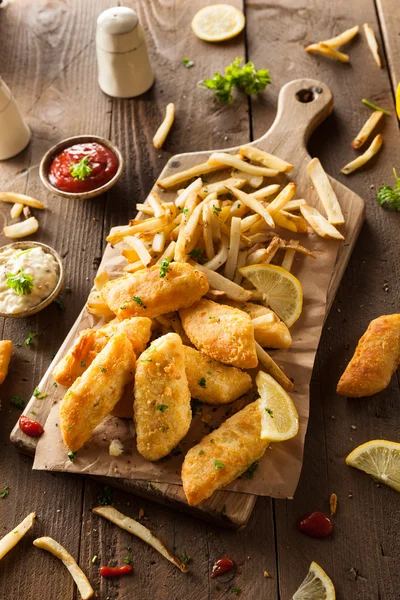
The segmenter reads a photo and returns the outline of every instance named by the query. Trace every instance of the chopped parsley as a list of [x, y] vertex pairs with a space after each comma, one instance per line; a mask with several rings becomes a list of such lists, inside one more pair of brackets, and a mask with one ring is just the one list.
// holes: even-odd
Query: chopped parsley
[[195, 248], [188, 253], [189, 257], [190, 256], [194, 259], [200, 264], [203, 264], [208, 261], [207, 260], [203, 255], [203, 251], [201, 249]]
[[76, 163], [72, 163], [70, 167], [70, 173], [74, 179], [79, 180], [84, 180], [89, 177], [93, 169], [89, 165], [89, 157], [85, 155], [80, 161]]
[[120, 310], [125, 310], [127, 307], [127, 303], [124, 303], [124, 304], [120, 306]]
[[185, 56], [182, 60], [183, 66], [186, 68], [192, 68], [190, 67], [194, 66], [194, 62], [188, 58], [186, 57]]
[[216, 215], [218, 215], [221, 211], [223, 209], [215, 205], [212, 205], [212, 213]]
[[178, 207], [179, 212], [183, 214], [188, 215], [189, 211], [189, 209], [188, 208], [184, 208]]
[[73, 452], [72, 451], [68, 452], [68, 455], [67, 455], [70, 461], [73, 462], [76, 456], [77, 452]]
[[7, 273], [6, 286], [11, 288], [19, 295], [27, 295], [31, 294], [34, 285], [32, 276], [27, 274], [23, 272], [22, 268], [16, 273]]
[[161, 428], [162, 433], [164, 433], [170, 428], [166, 426], [162, 426], [162, 430]]
[[241, 588], [237, 587], [236, 587], [232, 589], [233, 594], [237, 596], [240, 594], [241, 590]]
[[67, 427], [68, 430], [72, 430], [75, 424], [74, 422], [73, 424]]
[[266, 406], [265, 410], [271, 417], [272, 419], [273, 417], [273, 410], [267, 407]]
[[161, 264], [160, 271], [160, 278], [164, 278], [166, 276], [170, 262], [171, 262], [169, 258], [165, 258], [162, 262]]
[[204, 450], [201, 449], [198, 454], [201, 455], [205, 454], [204, 453]]
[[53, 387], [57, 388], [58, 386], [57, 382], [53, 382]]
[[124, 562], [126, 564], [131, 564], [132, 560], [130, 556], [128, 554], [126, 557], [125, 555]]
[[151, 357], [147, 357], [149, 358], [141, 359], [141, 362], [146, 362], [144, 363], [148, 362], [152, 362], [152, 358]]
[[107, 370], [104, 366], [100, 365], [99, 367], [101, 372], [103, 372], [103, 373], [107, 371]]
[[256, 461], [254, 462], [253, 462], [245, 473], [245, 477], [248, 479], [253, 479], [255, 471], [256, 471], [259, 465], [259, 463], [260, 462]]
[[67, 293], [71, 293], [72, 292], [72, 288], [69, 286], [65, 286], [65, 290]]
[[64, 301], [61, 297], [57, 297], [53, 302], [60, 308], [60, 310], [64, 311], [66, 308], [65, 302]]
[[13, 405], [22, 410], [25, 408], [26, 404], [23, 398], [19, 396], [16, 395], [16, 396], [11, 397], [10, 401]]
[[107, 486], [105, 486], [102, 491], [98, 493], [97, 498], [99, 504], [103, 506], [112, 505], [112, 494], [113, 492], [111, 487]]
[[80, 365], [82, 368], [86, 366], [86, 362], [85, 361], [81, 361]]
[[9, 494], [9, 487], [7, 484], [2, 491], [0, 493], [0, 498], [2, 499], [6, 498]]
[[222, 461], [218, 460], [215, 460], [214, 465], [217, 470], [221, 469], [225, 467], [225, 465]]
[[168, 405], [164, 404], [163, 404], [156, 406], [156, 410], [158, 410], [163, 413], [168, 409]]
[[206, 388], [206, 380], [203, 376], [198, 382], [198, 385], [203, 388]]
[[48, 393], [47, 392], [41, 393], [37, 385], [32, 395], [38, 399], [43, 399], [47, 397], [48, 395]]
[[182, 563], [185, 565], [188, 565], [191, 559], [191, 557], [184, 551], [183, 551], [180, 558]]
[[138, 304], [138, 305], [144, 309], [148, 308], [143, 304], [143, 303], [142, 299], [140, 297], [134, 296], [133, 296], [132, 300]]
[[24, 342], [25, 345], [30, 348], [32, 344], [32, 340], [39, 334], [34, 332], [29, 332], [28, 336]]

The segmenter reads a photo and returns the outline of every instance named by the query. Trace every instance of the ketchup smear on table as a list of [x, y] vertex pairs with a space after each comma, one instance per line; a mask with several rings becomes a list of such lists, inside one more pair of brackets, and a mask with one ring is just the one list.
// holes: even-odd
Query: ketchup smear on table
[[215, 562], [212, 569], [211, 578], [214, 578], [232, 570], [234, 568], [235, 564], [231, 559], [227, 557], [223, 557]]
[[28, 417], [21, 415], [19, 422], [19, 426], [22, 431], [27, 435], [31, 437], [38, 437], [42, 435], [44, 431], [42, 425], [38, 422], [33, 420]]
[[[96, 142], [77, 144], [65, 149], [59, 154], [55, 156], [50, 165], [49, 170], [49, 181], [53, 186], [62, 191], [73, 193], [80, 193], [94, 190], [104, 185], [112, 179], [116, 173], [118, 168], [118, 160], [115, 154], [110, 149], [103, 145]], [[91, 172], [83, 179], [74, 178], [70, 171], [73, 165], [78, 163], [87, 156], [88, 162]]]
[[299, 521], [298, 524], [298, 529], [302, 532], [311, 537], [316, 538], [326, 538], [331, 534], [333, 529], [333, 525], [331, 519], [323, 513], [318, 511], [306, 513]]
[[100, 575], [106, 578], [110, 578], [126, 574], [133, 572], [133, 567], [130, 565], [125, 565], [121, 567], [116, 567], [102, 566], [100, 569]]

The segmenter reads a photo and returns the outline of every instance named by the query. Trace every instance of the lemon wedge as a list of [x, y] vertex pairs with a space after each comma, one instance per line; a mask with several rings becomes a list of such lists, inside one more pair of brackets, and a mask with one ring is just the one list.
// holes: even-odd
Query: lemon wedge
[[192, 21], [192, 29], [197, 37], [205, 41], [212, 42], [217, 42], [227, 40], [232, 38], [239, 34], [243, 29], [245, 25], [245, 18], [243, 13], [233, 6], [226, 4], [215, 4], [204, 7], [196, 13]]
[[377, 480], [387, 485], [400, 492], [400, 443], [383, 440], [372, 440], [355, 448], [346, 458], [346, 464], [363, 471], [371, 475]]
[[264, 304], [273, 310], [285, 323], [288, 328], [292, 326], [301, 314], [303, 305], [303, 293], [300, 281], [288, 271], [279, 266], [267, 264], [255, 264], [240, 268], [239, 270], [241, 274], [252, 283], [259, 293]]
[[399, 81], [396, 92], [396, 99], [395, 97], [396, 103], [396, 111], [398, 119], [400, 120], [400, 83]]
[[329, 577], [321, 567], [316, 562], [312, 562], [306, 577], [298, 589], [293, 595], [292, 600], [336, 600], [336, 595], [334, 585]]
[[293, 437], [298, 433], [299, 421], [297, 410], [291, 398], [281, 386], [269, 375], [262, 371], [257, 374], [256, 381], [257, 388], [260, 395], [259, 401], [261, 413], [261, 439], [267, 439], [274, 442], [279, 442], [287, 440]]

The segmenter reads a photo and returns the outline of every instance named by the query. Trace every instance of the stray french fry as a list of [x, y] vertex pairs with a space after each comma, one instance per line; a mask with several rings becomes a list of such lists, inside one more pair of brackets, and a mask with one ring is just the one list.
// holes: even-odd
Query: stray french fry
[[175, 115], [175, 107], [173, 103], [169, 103], [166, 108], [166, 112], [165, 117], [162, 123], [158, 129], [153, 139], [153, 144], [155, 148], [160, 149], [163, 145], [168, 134], [173, 124]]
[[363, 145], [378, 123], [383, 116], [384, 113], [381, 111], [374, 111], [370, 116], [357, 135], [351, 144], [354, 149], [359, 149]]
[[199, 194], [202, 198], [206, 198], [209, 194], [214, 193], [218, 196], [222, 194], [226, 194], [227, 190], [226, 186], [229, 185], [236, 188], [240, 189], [246, 184], [247, 180], [246, 178], [240, 178], [236, 176], [227, 179], [210, 184], [205, 185], [199, 192]]
[[[296, 250], [291, 248], [287, 248], [285, 252], [284, 258], [281, 267], [290, 272], [292, 267], [295, 255]], [[292, 244], [297, 246], [300, 243], [296, 240], [292, 240]]]
[[4, 226], [3, 232], [5, 236], [14, 239], [24, 237], [31, 235], [37, 231], [39, 227], [39, 223], [35, 217], [31, 217], [23, 221], [18, 222], [8, 226]]
[[26, 206], [29, 206], [35, 208], [42, 209], [42, 210], [46, 208], [41, 202], [31, 197], [24, 194], [17, 193], [11, 192], [0, 192], [0, 201], [16, 204], [14, 203], [21, 203]]
[[209, 157], [208, 162], [210, 165], [214, 165], [221, 164], [226, 165], [255, 176], [259, 175], [267, 177], [273, 177], [278, 175], [279, 171], [275, 169], [271, 169], [263, 167], [259, 167], [246, 162], [241, 160], [235, 156], [227, 153], [222, 153], [216, 152]]
[[318, 158], [313, 158], [307, 166], [307, 172], [317, 192], [319, 198], [326, 212], [330, 224], [337, 225], [341, 225], [345, 223], [341, 208], [331, 184], [326, 173], [323, 168]]
[[235, 273], [240, 245], [241, 221], [240, 217], [233, 217], [231, 221], [230, 239], [227, 259], [225, 265], [224, 275], [229, 279], [233, 279]]
[[23, 210], [24, 206], [22, 203], [15, 203], [12, 207], [10, 211], [10, 215], [12, 219], [17, 218], [20, 216]]
[[8, 340], [2, 340], [0, 343], [0, 385], [3, 383], [8, 373], [8, 369], [11, 358], [12, 352], [12, 341]]
[[97, 274], [94, 280], [94, 285], [97, 291], [100, 291], [104, 286], [110, 279], [107, 270], [104, 269], [101, 273]]
[[337, 48], [347, 43], [357, 35], [359, 31], [359, 26], [357, 25], [349, 29], [334, 37], [327, 40], [322, 41], [321, 43], [332, 48]]
[[[251, 193], [252, 196], [256, 199], [263, 199], [273, 195], [278, 192], [280, 188], [280, 184], [272, 184], [270, 185], [259, 189]], [[238, 186], [234, 186], [232, 187], [236, 187]]]
[[164, 178], [160, 180], [157, 180], [156, 184], [163, 189], [168, 189], [177, 185], [189, 179], [227, 168], [225, 165], [217, 164], [212, 165], [207, 162], [198, 165], [186, 170]]
[[33, 525], [36, 517], [36, 513], [32, 512], [19, 524], [11, 531], [3, 537], [0, 541], [0, 560], [18, 543], [31, 528]]
[[266, 209], [274, 218], [274, 214], [284, 208], [287, 203], [292, 199], [296, 190], [296, 186], [294, 182], [289, 182], [285, 187], [278, 195], [266, 208]]
[[243, 171], [233, 169], [231, 173], [232, 178], [236, 177], [242, 179], [244, 179], [250, 186], [254, 188], [259, 188], [261, 184], [262, 186], [263, 181], [263, 177], [262, 176], [258, 176], [252, 175]]
[[219, 274], [211, 270], [204, 265], [195, 264], [196, 269], [202, 271], [207, 277], [210, 286], [213, 288], [225, 293], [231, 299], [239, 301], [246, 301], [250, 299], [252, 295], [251, 291], [245, 289]]
[[294, 385], [280, 368], [265, 350], [256, 341], [255, 343], [257, 356], [260, 362], [265, 366], [268, 373], [287, 391], [293, 391]]
[[364, 31], [367, 42], [376, 63], [377, 63], [378, 67], [382, 68], [382, 62], [379, 54], [378, 45], [373, 29], [366, 23], [363, 26]]
[[312, 44], [305, 48], [306, 52], [311, 53], [315, 53], [330, 57], [335, 59], [340, 62], [345, 63], [349, 62], [349, 57], [348, 55], [338, 51], [331, 47], [321, 42], [317, 44]]
[[275, 223], [268, 210], [256, 199], [253, 196], [235, 188], [228, 187], [228, 189], [231, 194], [255, 212], [262, 216], [265, 221], [271, 228], [275, 228]]
[[361, 155], [346, 165], [341, 170], [342, 173], [347, 175], [354, 171], [358, 169], [365, 164], [378, 152], [382, 145], [383, 141], [382, 135], [378, 134], [374, 139], [368, 149]]
[[94, 513], [110, 521], [122, 529], [136, 536], [156, 550], [165, 558], [184, 573], [188, 572], [189, 568], [168, 550], [161, 540], [154, 536], [150, 530], [137, 521], [125, 515], [118, 511], [113, 507], [109, 506], [101, 506], [93, 509], [93, 513]]
[[43, 537], [33, 540], [33, 546], [46, 550], [62, 561], [62, 562], [69, 571], [77, 586], [83, 600], [87, 600], [94, 595], [94, 591], [88, 579], [74, 559], [65, 548], [51, 537]]
[[252, 146], [244, 146], [239, 149], [240, 154], [246, 157], [251, 160], [258, 162], [269, 168], [278, 170], [280, 172], [289, 172], [293, 170], [293, 165], [275, 156], [257, 148]]
[[314, 231], [316, 233], [321, 237], [331, 239], [344, 240], [343, 235], [331, 224], [321, 215], [317, 209], [308, 205], [300, 206], [300, 211], [305, 219], [309, 224]]

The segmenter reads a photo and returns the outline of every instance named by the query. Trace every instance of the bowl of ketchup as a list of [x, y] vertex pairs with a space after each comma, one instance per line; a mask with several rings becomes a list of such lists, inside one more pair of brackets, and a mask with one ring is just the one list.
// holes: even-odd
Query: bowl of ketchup
[[48, 150], [41, 160], [39, 172], [43, 185], [56, 195], [67, 198], [77, 198], [86, 199], [95, 197], [109, 190], [118, 181], [123, 171], [124, 161], [120, 152], [111, 142], [104, 138], [92, 135], [82, 135], [68, 138], [60, 142]]

